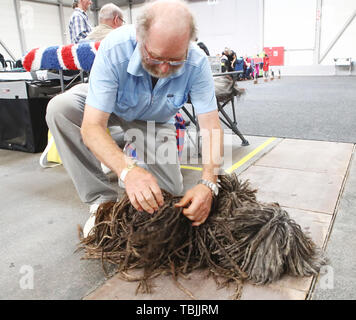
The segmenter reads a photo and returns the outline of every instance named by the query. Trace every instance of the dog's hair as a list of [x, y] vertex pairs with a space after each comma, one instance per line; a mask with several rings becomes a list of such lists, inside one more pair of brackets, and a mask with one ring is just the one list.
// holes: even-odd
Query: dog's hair
[[[256, 190], [250, 189], [248, 181], [240, 182], [235, 174], [220, 177], [220, 192], [213, 202], [212, 209], [206, 222], [198, 227], [192, 227], [192, 223], [182, 213], [182, 208], [173, 207], [180, 199], [164, 192], [165, 204], [154, 214], [138, 212], [131, 204], [126, 194], [119, 203], [111, 202], [100, 205], [96, 214], [96, 223], [92, 233], [86, 238], [81, 238], [81, 246], [85, 251], [85, 259], [101, 259], [111, 263], [118, 267], [118, 272], [125, 280], [136, 280], [140, 282], [137, 290], [144, 292], [151, 292], [150, 280], [159, 275], [170, 273], [176, 281], [179, 275], [187, 274], [199, 268], [207, 268], [219, 285], [218, 279], [223, 278], [225, 284], [233, 281], [237, 284], [235, 299], [241, 294], [241, 283], [246, 279], [255, 284], [266, 284], [280, 279], [282, 275], [305, 276], [315, 275], [326, 262], [324, 255], [316, 246], [309, 236], [304, 233], [301, 228], [277, 203], [265, 204], [256, 201]], [[133, 268], [144, 268], [143, 277], [130, 278], [126, 271]]]

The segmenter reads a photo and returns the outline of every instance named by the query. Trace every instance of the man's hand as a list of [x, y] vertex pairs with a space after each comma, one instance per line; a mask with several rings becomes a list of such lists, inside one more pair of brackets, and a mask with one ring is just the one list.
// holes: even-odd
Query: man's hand
[[193, 221], [193, 226], [198, 226], [206, 221], [209, 215], [211, 209], [212, 201], [212, 193], [209, 187], [202, 184], [199, 184], [187, 191], [183, 198], [174, 206], [179, 207], [186, 207], [190, 203], [189, 207], [183, 209], [183, 214], [189, 219]]
[[163, 206], [164, 202], [161, 190], [157, 183], [157, 181], [155, 177], [145, 169], [139, 167], [135, 167], [128, 172], [126, 176], [124, 181], [127, 194], [129, 198], [132, 205], [139, 211], [145, 211], [151, 214], [158, 210], [159, 206]]

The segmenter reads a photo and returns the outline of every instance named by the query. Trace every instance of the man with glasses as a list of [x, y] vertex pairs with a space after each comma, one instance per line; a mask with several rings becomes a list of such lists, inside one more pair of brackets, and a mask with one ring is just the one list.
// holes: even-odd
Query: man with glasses
[[94, 28], [88, 35], [87, 37], [79, 42], [90, 41], [100, 41], [104, 39], [112, 30], [117, 28], [125, 24], [123, 17], [123, 12], [119, 7], [112, 3], [108, 3], [101, 8], [98, 15], [99, 21], [99, 25]]
[[[187, 191], [177, 206], [184, 207], [183, 214], [192, 221], [194, 227], [205, 222], [210, 212], [213, 195], [218, 193], [216, 182], [222, 151], [222, 132], [218, 116], [213, 78], [208, 60], [203, 51], [193, 43], [196, 37], [196, 29], [193, 17], [186, 4], [179, 0], [158, 0], [145, 6], [136, 26], [126, 25], [113, 31], [102, 41], [91, 70], [88, 95], [85, 104], [73, 103], [60, 110], [54, 105], [49, 105], [47, 111], [47, 122], [54, 137], [63, 163], [71, 177], [82, 201], [96, 208], [100, 203], [117, 200], [118, 194], [117, 188], [112, 188], [108, 179], [101, 170], [100, 161], [117, 174], [133, 206], [138, 210], [153, 214], [164, 202], [162, 189], [176, 195], [183, 195], [183, 180], [178, 159], [176, 140], [176, 132], [173, 120], [174, 116], [187, 100], [189, 95], [194, 106], [202, 132], [206, 132], [209, 139], [203, 139], [203, 161], [206, 154], [208, 160], [203, 165], [202, 178], [194, 187]], [[128, 141], [134, 141], [139, 160], [145, 161], [144, 166], [138, 166], [134, 159], [125, 154], [107, 133], [107, 127], [120, 126], [126, 133]], [[83, 229], [86, 237], [94, 224], [95, 218], [92, 214]], [[214, 132], [218, 132], [218, 139], [212, 137]]]

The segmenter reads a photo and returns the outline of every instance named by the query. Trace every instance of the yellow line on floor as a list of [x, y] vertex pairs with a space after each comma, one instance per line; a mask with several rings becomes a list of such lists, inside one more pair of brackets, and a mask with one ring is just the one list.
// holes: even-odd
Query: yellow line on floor
[[198, 171], [202, 171], [202, 168], [200, 167], [189, 166], [181, 165], [180, 167], [183, 169], [193, 170]]
[[277, 138], [272, 137], [267, 140], [266, 141], [251, 152], [236, 163], [228, 169], [225, 170], [225, 172], [229, 174], [241, 166], [250, 159], [262, 150]]
[[[277, 138], [273, 137], [267, 140], [262, 144], [255, 149], [244, 157], [229, 168], [224, 171], [229, 174], [241, 166], [266, 147]], [[180, 167], [183, 169], [199, 171], [202, 171], [202, 167], [198, 167], [181, 165]]]

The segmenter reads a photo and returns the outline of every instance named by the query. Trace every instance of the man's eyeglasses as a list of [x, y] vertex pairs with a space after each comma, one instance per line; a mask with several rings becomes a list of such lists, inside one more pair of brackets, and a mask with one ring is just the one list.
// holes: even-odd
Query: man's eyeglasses
[[124, 25], [126, 23], [124, 19], [119, 16], [118, 17], [122, 22]]
[[160, 60], [152, 58], [148, 52], [146, 48], [145, 44], [142, 46], [145, 57], [144, 57], [147, 63], [152, 64], [158, 65], [166, 63], [170, 65], [171, 66], [180, 66], [184, 64], [187, 60], [186, 59], [182, 60]]

